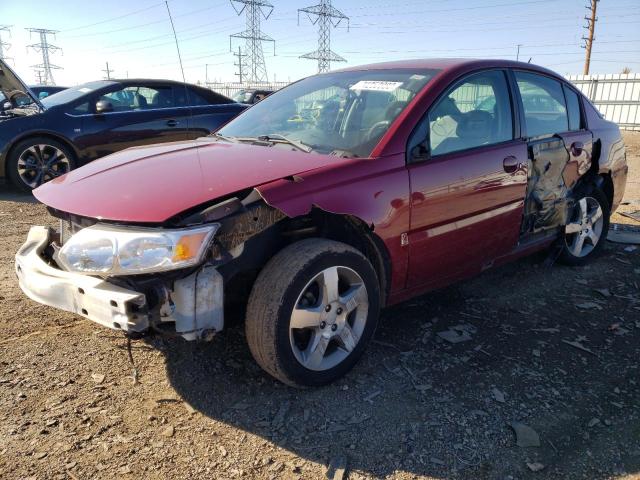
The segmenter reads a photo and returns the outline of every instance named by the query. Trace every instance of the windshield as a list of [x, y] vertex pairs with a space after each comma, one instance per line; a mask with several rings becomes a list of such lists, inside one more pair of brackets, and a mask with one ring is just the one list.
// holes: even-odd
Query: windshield
[[91, 82], [74, 87], [71, 87], [60, 92], [52, 94], [46, 97], [41, 99], [41, 103], [46, 107], [50, 107], [74, 101], [87, 94], [99, 88], [102, 88], [115, 82], [101, 81]]
[[328, 154], [334, 152], [343, 156], [368, 157], [391, 124], [415, 96], [437, 74], [436, 70], [389, 69], [381, 70], [339, 72], [313, 76], [291, 85], [267, 97], [218, 131], [219, 135], [236, 138], [239, 142], [257, 138], [282, 137], [306, 145], [309, 151]]

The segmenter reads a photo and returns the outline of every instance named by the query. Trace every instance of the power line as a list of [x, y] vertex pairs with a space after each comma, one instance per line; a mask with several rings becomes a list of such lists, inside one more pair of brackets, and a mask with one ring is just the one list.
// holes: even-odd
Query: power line
[[597, 20], [596, 14], [597, 4], [599, 0], [590, 0], [590, 7], [586, 7], [590, 10], [590, 17], [585, 17], [585, 20], [587, 20], [587, 26], [583, 28], [588, 29], [588, 36], [583, 38], [585, 41], [585, 47], [586, 51], [584, 69], [584, 75], [588, 75], [589, 73], [590, 64], [593, 42], [595, 40], [594, 36], [595, 24]]
[[[244, 39], [245, 43], [244, 55], [247, 59], [242, 65], [241, 77], [250, 82], [267, 82], [268, 78], [262, 44], [264, 42], [272, 42], [275, 56], [275, 40], [261, 31], [261, 21], [263, 17], [266, 21], [271, 15], [274, 8], [272, 4], [265, 0], [230, 0], [231, 4], [238, 15], [246, 13], [246, 29], [242, 32], [230, 35], [230, 51], [234, 51], [231, 45], [233, 38]], [[239, 10], [236, 6], [236, 3], [243, 5]]]
[[309, 59], [313, 59], [318, 61], [318, 73], [326, 72], [330, 70], [330, 62], [347, 62], [345, 59], [331, 50], [330, 39], [331, 26], [336, 27], [345, 19], [349, 24], [349, 18], [331, 4], [331, 0], [320, 0], [320, 4], [304, 8], [298, 10], [298, 17], [301, 12], [305, 13], [313, 25], [319, 24], [318, 41], [318, 49], [314, 51], [300, 56], [300, 58]]
[[163, 5], [163, 3], [158, 3], [153, 5], [140, 9], [118, 16], [103, 20], [93, 23], [83, 25], [63, 30], [65, 32], [78, 30], [93, 27], [114, 21], [118, 20], [141, 13]]
[[33, 44], [27, 46], [27, 49], [31, 48], [35, 51], [42, 54], [42, 63], [31, 67], [35, 69], [38, 79], [38, 83], [44, 85], [55, 85], [55, 83], [52, 72], [53, 69], [60, 69], [62, 68], [50, 62], [50, 53], [54, 53], [61, 50], [60, 48], [48, 42], [47, 35], [54, 35], [58, 32], [56, 30], [33, 28], [28, 28], [29, 34], [38, 33], [41, 42]]

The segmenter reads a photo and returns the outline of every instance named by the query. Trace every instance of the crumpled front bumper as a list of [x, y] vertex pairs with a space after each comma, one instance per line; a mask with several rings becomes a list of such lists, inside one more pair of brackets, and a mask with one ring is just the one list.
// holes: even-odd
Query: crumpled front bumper
[[223, 290], [223, 278], [214, 266], [205, 265], [188, 276], [178, 279], [162, 289], [164, 293], [161, 305], [149, 305], [146, 294], [124, 288], [100, 278], [61, 270], [47, 263], [42, 253], [50, 243], [51, 231], [48, 227], [35, 226], [30, 229], [27, 240], [15, 255], [15, 267], [21, 289], [30, 298], [43, 304], [77, 314], [106, 327], [127, 332], [142, 333], [153, 327], [165, 331], [167, 324], [172, 324], [172, 330], [187, 340], [207, 340], [224, 327]]
[[146, 299], [144, 294], [120, 287], [99, 278], [63, 271], [50, 265], [44, 260], [42, 253], [49, 243], [51, 232], [48, 227], [35, 226], [30, 229], [27, 239], [15, 256], [15, 268], [20, 287], [27, 296], [40, 303], [80, 315], [103, 326], [128, 332], [143, 332], [149, 328], [149, 318]]

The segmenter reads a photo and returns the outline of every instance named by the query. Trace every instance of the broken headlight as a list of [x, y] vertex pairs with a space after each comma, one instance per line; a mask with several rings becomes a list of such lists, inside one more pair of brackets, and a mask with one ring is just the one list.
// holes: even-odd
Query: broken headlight
[[219, 227], [219, 223], [192, 228], [174, 230], [149, 228], [119, 227], [97, 224], [81, 230], [69, 238], [59, 252], [57, 261], [66, 270], [87, 274], [108, 276], [142, 274], [178, 269], [193, 266], [201, 262], [213, 236]]

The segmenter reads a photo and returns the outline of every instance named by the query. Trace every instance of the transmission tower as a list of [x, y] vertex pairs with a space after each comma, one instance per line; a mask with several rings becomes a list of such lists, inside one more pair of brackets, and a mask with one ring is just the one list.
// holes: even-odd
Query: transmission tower
[[298, 24], [300, 12], [306, 13], [310, 21], [314, 25], [319, 24], [318, 50], [314, 51], [301, 56], [300, 58], [309, 59], [314, 59], [318, 61], [318, 73], [329, 71], [331, 62], [346, 62], [346, 59], [333, 52], [330, 45], [330, 33], [331, 27], [336, 27], [345, 19], [349, 24], [349, 18], [340, 11], [333, 7], [330, 0], [320, 0], [319, 4], [298, 10]]
[[[242, 32], [230, 35], [230, 51], [234, 52], [231, 44], [233, 38], [246, 40], [243, 55], [245, 59], [241, 62], [240, 73], [240, 78], [248, 82], [266, 82], [268, 79], [262, 44], [264, 42], [273, 42], [275, 56], [275, 40], [261, 31], [261, 21], [263, 17], [266, 21], [270, 16], [274, 7], [270, 2], [263, 0], [230, 0], [233, 7], [238, 15], [245, 13], [246, 17], [246, 29]], [[241, 9], [235, 4], [242, 4]]]
[[12, 58], [5, 56], [5, 51], [11, 48], [11, 44], [3, 40], [2, 37], [3, 32], [6, 32], [10, 37], [10, 26], [6, 25], [0, 25], [0, 59], [4, 60], [8, 60]]
[[51, 54], [62, 49], [48, 42], [47, 35], [55, 35], [57, 31], [48, 29], [28, 28], [29, 34], [38, 33], [41, 42], [26, 46], [28, 50], [30, 48], [35, 51], [42, 54], [42, 63], [37, 65], [32, 66], [36, 71], [41, 70], [43, 75], [39, 78], [40, 84], [47, 85], [55, 85], [52, 72], [53, 69], [61, 69], [61, 67], [51, 64], [49, 56]]
[[582, 47], [586, 49], [585, 63], [584, 66], [584, 75], [588, 75], [589, 73], [591, 56], [593, 43], [595, 39], [594, 34], [595, 28], [595, 24], [597, 20], [596, 14], [597, 4], [599, 0], [590, 0], [590, 5], [586, 7], [590, 11], [590, 15], [585, 17], [587, 24], [584, 28], [588, 30], [588, 36], [583, 38], [586, 44]]

